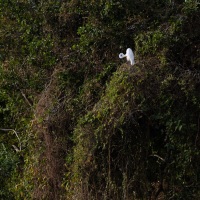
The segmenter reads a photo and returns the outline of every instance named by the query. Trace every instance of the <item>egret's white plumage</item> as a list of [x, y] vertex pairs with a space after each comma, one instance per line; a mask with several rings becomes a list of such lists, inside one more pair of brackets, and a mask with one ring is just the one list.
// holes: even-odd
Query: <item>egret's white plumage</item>
[[129, 48], [126, 50], [126, 54], [120, 53], [119, 56], [120, 59], [126, 57], [127, 61], [130, 61], [131, 65], [134, 65], [135, 64], [133, 51]]

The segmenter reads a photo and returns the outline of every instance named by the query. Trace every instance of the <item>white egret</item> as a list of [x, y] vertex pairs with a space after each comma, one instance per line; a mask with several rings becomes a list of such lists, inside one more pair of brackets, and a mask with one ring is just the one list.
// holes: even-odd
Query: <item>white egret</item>
[[134, 59], [134, 55], [132, 49], [128, 48], [126, 51], [126, 54], [120, 53], [119, 56], [120, 60], [121, 59], [125, 57], [126, 57], [127, 61], [130, 61], [131, 65], [134, 65], [135, 63]]

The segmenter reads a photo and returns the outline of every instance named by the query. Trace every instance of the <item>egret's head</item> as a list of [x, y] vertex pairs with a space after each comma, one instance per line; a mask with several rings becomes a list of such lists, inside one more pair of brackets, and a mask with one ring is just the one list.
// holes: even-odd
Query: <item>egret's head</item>
[[121, 52], [119, 55], [119, 58], [123, 58], [124, 56], [123, 52], [122, 54]]

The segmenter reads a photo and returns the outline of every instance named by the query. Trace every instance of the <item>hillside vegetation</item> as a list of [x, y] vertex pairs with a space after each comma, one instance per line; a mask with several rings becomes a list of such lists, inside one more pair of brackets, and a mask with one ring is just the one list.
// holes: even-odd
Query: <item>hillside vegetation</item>
[[[153, 1], [143, 0], [105, 0], [97, 1], [87, 0], [83, 1], [73, 0], [20, 0], [16, 1], [0, 0], [0, 163], [0, 200], [20, 200], [24, 199], [47, 200], [154, 200], [158, 199], [167, 200], [200, 199], [200, 11], [200, 2], [196, 0], [157, 0]], [[132, 66], [124, 59], [119, 59], [119, 53], [125, 53], [127, 48], [132, 48], [134, 52], [136, 65]]]

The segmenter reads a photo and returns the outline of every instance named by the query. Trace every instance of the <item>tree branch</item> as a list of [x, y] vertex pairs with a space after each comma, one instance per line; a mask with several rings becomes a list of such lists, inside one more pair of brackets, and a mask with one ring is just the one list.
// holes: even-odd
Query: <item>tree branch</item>
[[[18, 151], [21, 151], [21, 141], [17, 133], [14, 129], [8, 129], [0, 128], [0, 130], [5, 131], [12, 131], [16, 136], [19, 142], [19, 147]], [[16, 145], [11, 145], [14, 146]], [[15, 147], [14, 149], [16, 150]]]

